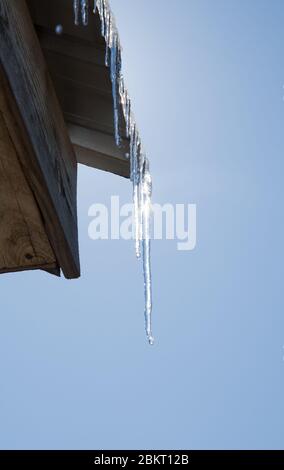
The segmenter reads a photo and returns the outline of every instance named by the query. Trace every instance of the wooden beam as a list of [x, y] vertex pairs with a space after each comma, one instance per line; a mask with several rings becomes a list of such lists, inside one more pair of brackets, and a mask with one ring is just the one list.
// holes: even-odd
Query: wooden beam
[[76, 199], [77, 177], [77, 166], [75, 154], [69, 138], [63, 118], [32, 21], [25, 0], [0, 0], [0, 86], [4, 89], [7, 102], [7, 107], [11, 112], [4, 114], [4, 120], [14, 144], [25, 176], [38, 204], [53, 251], [60, 266], [66, 278], [77, 278], [80, 274], [77, 226], [77, 208]]
[[73, 144], [78, 162], [82, 164], [128, 178], [130, 177], [130, 169], [129, 160], [128, 160], [121, 156], [120, 150], [116, 145], [112, 136], [107, 134], [73, 124], [68, 124], [69, 135]]
[[44, 226], [38, 206], [26, 180], [19, 161], [18, 156], [7, 127], [3, 116], [6, 111], [5, 102], [3, 95], [3, 91], [0, 87], [0, 273], [31, 269], [42, 269], [59, 275], [59, 268], [54, 254], [45, 231]]

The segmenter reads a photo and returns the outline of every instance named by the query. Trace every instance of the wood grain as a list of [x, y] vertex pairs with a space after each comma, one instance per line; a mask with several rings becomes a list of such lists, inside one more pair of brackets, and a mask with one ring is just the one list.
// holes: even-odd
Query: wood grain
[[75, 154], [67, 132], [63, 117], [31, 19], [28, 9], [24, 0], [0, 0], [0, 85], [4, 91], [8, 109], [12, 112], [3, 115], [9, 133], [13, 142], [27, 182], [33, 193], [41, 212], [47, 234], [59, 265], [67, 278], [77, 278], [80, 274], [77, 223], [77, 203], [76, 199], [77, 183], [77, 166]]
[[29, 269], [42, 269], [59, 274], [59, 268], [57, 265], [56, 259], [46, 234], [39, 210], [31, 190], [28, 185], [20, 165], [16, 151], [12, 141], [3, 116], [5, 110], [3, 98], [3, 93], [0, 88], [0, 273]]

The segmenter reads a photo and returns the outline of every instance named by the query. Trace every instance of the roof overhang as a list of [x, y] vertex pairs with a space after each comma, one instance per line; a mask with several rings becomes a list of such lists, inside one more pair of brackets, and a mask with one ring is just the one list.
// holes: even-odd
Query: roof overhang
[[[110, 77], [110, 70], [105, 63], [105, 41], [101, 34], [101, 24], [98, 12], [94, 15], [90, 10], [91, 19], [87, 25], [75, 26], [72, 0], [27, 0], [31, 15], [54, 85], [78, 162], [96, 168], [108, 171], [129, 178], [130, 170], [129, 158], [125, 155], [129, 154], [129, 140], [126, 136], [125, 129], [120, 130], [122, 141], [119, 148], [115, 142], [112, 85]], [[125, 122], [121, 105], [119, 104], [120, 122]], [[57, 25], [62, 25], [62, 33], [57, 35], [56, 30]]]

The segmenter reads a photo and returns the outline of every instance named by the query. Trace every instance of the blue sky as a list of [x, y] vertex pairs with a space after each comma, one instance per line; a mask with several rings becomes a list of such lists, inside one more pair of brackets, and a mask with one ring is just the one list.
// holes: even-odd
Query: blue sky
[[1, 276], [0, 353], [0, 448], [5, 449], [155, 449], [283, 448], [284, 391], [283, 232], [284, 77], [283, 38], [284, 4], [281, 0], [156, 0], [111, 0], [124, 48], [124, 70], [142, 136], [151, 161], [154, 181], [154, 203], [197, 203], [197, 248], [191, 252], [177, 252], [175, 241], [155, 241], [153, 245], [154, 331], [157, 344], [149, 348], [144, 336], [142, 267], [135, 259], [133, 243], [124, 241], [93, 241], [88, 238], [88, 207], [96, 202], [109, 204], [111, 195], [119, 195], [122, 202], [130, 202], [131, 188], [128, 180], [80, 166], [78, 196], [82, 277], [77, 282], [54, 278], [44, 273], [20, 273]]

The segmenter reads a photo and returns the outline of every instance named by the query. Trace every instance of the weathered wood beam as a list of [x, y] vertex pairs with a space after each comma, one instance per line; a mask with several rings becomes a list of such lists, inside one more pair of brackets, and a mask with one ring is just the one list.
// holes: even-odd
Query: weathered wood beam
[[63, 118], [32, 21], [25, 0], [0, 0], [0, 86], [4, 89], [10, 113], [3, 117], [14, 145], [26, 179], [35, 197], [42, 216], [47, 234], [59, 265], [67, 278], [77, 278], [80, 274], [77, 226], [77, 209], [76, 198], [77, 176], [77, 166], [75, 154], [67, 132]]
[[130, 178], [130, 169], [129, 160], [128, 160], [121, 156], [120, 150], [116, 145], [114, 141], [113, 136], [84, 127], [78, 126], [79, 125], [67, 124], [69, 134], [75, 150], [78, 162], [82, 164], [115, 174], [126, 178]]
[[57, 264], [56, 259], [45, 231], [40, 212], [32, 192], [26, 180], [19, 161], [16, 150], [8, 130], [4, 117], [8, 112], [2, 88], [0, 86], [0, 273], [31, 269], [40, 269], [59, 274], [59, 268]]

